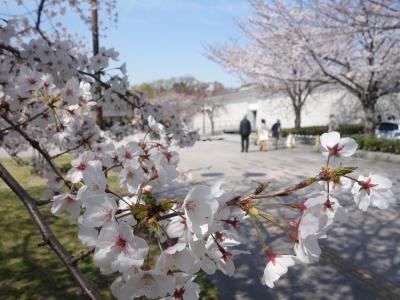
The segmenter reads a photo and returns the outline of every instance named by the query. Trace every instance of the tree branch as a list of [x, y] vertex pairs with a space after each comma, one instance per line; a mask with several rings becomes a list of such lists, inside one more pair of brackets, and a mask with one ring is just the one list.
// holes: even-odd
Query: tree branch
[[47, 36], [43, 33], [40, 27], [41, 22], [41, 18], [43, 11], [44, 5], [46, 0], [41, 0], [38, 7], [37, 13], [37, 17], [36, 21], [35, 28], [42, 38], [50, 45], [51, 45], [51, 43]]
[[61, 244], [50, 228], [47, 224], [37, 207], [36, 201], [23, 189], [2, 164], [0, 164], [0, 176], [4, 181], [19, 198], [23, 202], [31, 217], [37, 226], [44, 240], [55, 253], [74, 278], [79, 285], [83, 293], [87, 295], [89, 299], [97, 300], [101, 299], [97, 291], [76, 266], [70, 262], [70, 255]]
[[20, 51], [15, 48], [11, 46], [3, 44], [4, 43], [0, 43], [0, 49], [1, 49], [5, 50], [11, 53], [17, 57], [17, 58], [21, 58]]
[[43, 111], [24, 121], [20, 123], [18, 123], [12, 126], [10, 126], [1, 130], [0, 129], [0, 133], [6, 132], [6, 131], [15, 129], [17, 127], [21, 127], [32, 121], [36, 119], [47, 112], [48, 112], [49, 109], [48, 108]]
[[[52, 160], [52, 159], [49, 154], [46, 150], [42, 149], [38, 141], [34, 140], [25, 133], [22, 129], [17, 126], [15, 128], [15, 130], [23, 136], [28, 143], [42, 155], [49, 165], [54, 172], [61, 178], [62, 178], [67, 186], [70, 187], [70, 183], [66, 180], [64, 178], [60, 171], [55, 165]], [[2, 116], [5, 121], [12, 126], [17, 125], [15, 124], [8, 118], [4, 115]]]

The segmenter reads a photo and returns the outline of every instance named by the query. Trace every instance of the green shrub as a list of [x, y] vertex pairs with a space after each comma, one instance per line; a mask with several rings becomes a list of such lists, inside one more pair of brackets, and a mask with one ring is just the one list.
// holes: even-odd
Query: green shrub
[[352, 135], [361, 134], [364, 132], [364, 125], [362, 124], [343, 124], [338, 127], [340, 128], [339, 130], [342, 136], [348, 136]]
[[[293, 128], [288, 128], [282, 129], [282, 134], [285, 138], [289, 133], [293, 134], [304, 135], [320, 135], [328, 131], [328, 126], [309, 126], [311, 127]], [[348, 136], [358, 134], [362, 134], [364, 129], [364, 128], [363, 124], [343, 124], [339, 126], [340, 128], [339, 130], [342, 136]]]
[[[363, 131], [364, 127], [363, 124], [340, 124], [340, 130], [341, 136], [350, 136], [355, 139], [358, 144], [360, 149], [368, 151], [377, 151], [391, 153], [400, 154], [400, 140], [392, 140], [363, 135]], [[320, 135], [328, 131], [328, 126], [310, 126], [312, 127], [294, 128], [288, 128], [282, 129], [282, 136], [285, 137], [290, 133], [292, 134], [305, 135], [311, 135], [315, 136]]]
[[371, 136], [357, 135], [353, 135], [352, 138], [354, 138], [358, 144], [359, 145], [359, 149], [370, 151], [376, 151], [400, 154], [400, 140], [392, 140], [380, 138], [378, 138]]

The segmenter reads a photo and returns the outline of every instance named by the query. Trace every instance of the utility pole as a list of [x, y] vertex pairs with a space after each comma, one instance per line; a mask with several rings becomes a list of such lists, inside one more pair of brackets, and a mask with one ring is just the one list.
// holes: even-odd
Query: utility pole
[[[98, 16], [98, 0], [91, 0], [91, 12], [92, 30], [92, 34], [93, 54], [94, 56], [98, 54], [99, 54], [99, 37]], [[103, 115], [103, 111], [102, 107], [99, 102], [96, 107], [96, 122], [98, 126], [102, 129], [104, 129]], [[100, 72], [96, 72], [95, 77], [100, 80], [101, 76]], [[98, 91], [99, 96], [100, 95], [100, 91]]]

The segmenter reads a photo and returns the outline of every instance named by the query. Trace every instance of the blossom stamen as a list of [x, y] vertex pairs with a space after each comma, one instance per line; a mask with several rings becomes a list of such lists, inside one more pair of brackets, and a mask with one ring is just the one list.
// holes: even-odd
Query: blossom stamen
[[378, 185], [379, 184], [375, 184], [371, 183], [371, 178], [369, 178], [365, 181], [362, 181], [359, 183], [360, 185], [361, 186], [359, 191], [365, 190], [368, 196], [370, 196], [371, 192], [371, 188], [372, 188]]

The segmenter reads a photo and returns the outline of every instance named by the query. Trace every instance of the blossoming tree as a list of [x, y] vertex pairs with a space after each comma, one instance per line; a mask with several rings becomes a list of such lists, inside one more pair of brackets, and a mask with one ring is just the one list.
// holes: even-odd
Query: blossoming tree
[[399, 37], [400, 29], [398, 22], [400, 12], [398, 1], [392, 0], [375, 1], [371, 0], [332, 0], [326, 1], [302, 0], [289, 2], [277, 0], [270, 1], [254, 0], [268, 13], [266, 17], [273, 16], [276, 21], [284, 22], [291, 33], [296, 39], [305, 56], [318, 66], [324, 78], [347, 91], [357, 99], [361, 105], [364, 116], [365, 133], [373, 135], [377, 122], [375, 112], [377, 103], [381, 97], [398, 92], [400, 79], [399, 63], [400, 55], [400, 41]]
[[237, 42], [233, 42], [229, 45], [210, 45], [206, 47], [208, 57], [230, 71], [240, 75], [246, 80], [260, 85], [264, 93], [269, 95], [282, 94], [290, 100], [290, 104], [295, 116], [295, 127], [299, 128], [301, 124], [301, 113], [306, 102], [314, 91], [322, 85], [329, 83], [328, 79], [321, 77], [321, 72], [313, 60], [308, 57], [298, 41], [297, 37], [292, 31], [285, 20], [280, 19], [278, 15], [267, 7], [263, 1], [249, 1], [253, 10], [253, 15], [239, 21], [238, 25], [247, 38], [246, 44], [242, 45]]
[[[234, 249], [241, 241], [235, 228], [242, 222], [252, 222], [260, 240], [260, 247], [265, 251], [266, 265], [262, 280], [265, 285], [272, 288], [276, 282], [292, 265], [317, 262], [321, 252], [317, 242], [336, 224], [346, 220], [346, 207], [339, 202], [340, 190], [349, 190], [354, 196], [354, 204], [364, 211], [373, 206], [383, 210], [394, 201], [390, 180], [374, 173], [356, 178], [352, 174], [355, 168], [344, 164], [357, 148], [355, 141], [349, 138], [341, 138], [337, 131], [321, 135], [321, 142], [326, 163], [314, 176], [280, 190], [267, 192], [268, 183], [262, 183], [252, 194], [236, 195], [224, 190], [221, 184], [193, 186], [187, 194], [180, 197], [172, 197], [160, 192], [180, 185], [178, 147], [191, 146], [199, 136], [195, 133], [186, 131], [178, 115], [168, 115], [168, 109], [149, 103], [144, 97], [129, 92], [125, 68], [119, 68], [121, 74], [110, 76], [106, 82], [95, 76], [96, 72], [106, 73], [110, 62], [118, 59], [118, 53], [113, 49], [101, 48], [99, 54], [89, 57], [79, 52], [66, 41], [58, 40], [47, 41], [40, 35], [21, 45], [15, 41], [18, 36], [14, 22], [8, 21], [0, 27], [0, 128], [3, 138], [1, 145], [14, 157], [29, 147], [35, 149], [41, 158], [33, 161], [36, 167], [41, 169], [48, 180], [47, 201], [34, 200], [0, 163], [0, 176], [22, 201], [41, 232], [43, 239], [60, 258], [89, 299], [100, 299], [95, 287], [82, 275], [77, 264], [81, 259], [90, 255], [101, 273], [116, 277], [110, 289], [119, 300], [140, 297], [152, 299], [198, 299], [200, 286], [193, 281], [200, 269], [210, 275], [220, 270], [229, 277], [235, 273], [234, 259], [243, 252]], [[92, 109], [95, 105], [123, 107], [126, 111], [134, 109], [141, 121], [135, 135], [130, 136], [125, 145], [117, 146], [96, 124]], [[39, 209], [39, 205], [47, 205], [54, 215], [68, 214], [79, 226], [78, 238], [87, 249], [74, 256], [67, 253], [47, 224]], [[288, 237], [288, 246], [285, 252], [281, 253], [272, 248], [259, 229], [260, 224], [279, 229]], [[286, 220], [272, 214], [264, 201], [296, 211], [298, 218]], [[288, 197], [300, 189], [309, 189], [310, 195], [301, 202], [279, 201], [282, 197]], [[70, 168], [66, 173], [55, 164], [54, 159], [65, 154], [73, 155]], [[118, 177], [119, 191], [112, 190], [110, 182], [111, 175]], [[150, 257], [150, 249], [158, 250], [155, 257]]]

